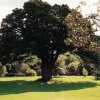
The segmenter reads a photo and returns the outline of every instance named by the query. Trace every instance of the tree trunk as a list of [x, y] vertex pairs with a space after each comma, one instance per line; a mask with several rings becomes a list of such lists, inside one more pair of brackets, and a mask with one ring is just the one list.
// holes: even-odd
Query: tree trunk
[[41, 81], [46, 82], [52, 80], [52, 72], [54, 64], [51, 64], [47, 62], [44, 62], [41, 67], [42, 71], [42, 76]]
[[[53, 51], [51, 55], [48, 55], [48, 53], [44, 55], [46, 56], [43, 55], [40, 57], [42, 61], [41, 69], [42, 71], [42, 79], [41, 77], [40, 81], [45, 82], [52, 80], [52, 73], [54, 66], [55, 63], [58, 57], [58, 53], [54, 54]], [[42, 51], [42, 53], [43, 53], [43, 52]]]

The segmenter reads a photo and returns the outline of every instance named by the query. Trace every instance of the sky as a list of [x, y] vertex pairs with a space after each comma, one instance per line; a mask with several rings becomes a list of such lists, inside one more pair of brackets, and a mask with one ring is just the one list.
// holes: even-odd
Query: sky
[[[79, 4], [81, 1], [83, 1], [87, 3], [87, 4], [83, 6], [79, 5], [81, 6], [81, 11], [84, 17], [85, 16], [86, 16], [90, 14], [91, 13], [97, 13], [97, 2], [98, 4], [100, 0], [43, 0], [44, 1], [45, 1], [51, 4], [52, 5], [56, 4], [55, 3], [60, 5], [63, 4], [69, 4], [67, 5], [71, 8], [76, 8]], [[14, 8], [22, 8], [24, 3], [25, 2], [29, 0], [0, 0], [0, 22], [1, 22], [3, 17], [4, 19], [6, 15], [10, 13], [11, 13]], [[100, 35], [100, 31], [95, 34]], [[98, 6], [100, 7], [100, 3]]]

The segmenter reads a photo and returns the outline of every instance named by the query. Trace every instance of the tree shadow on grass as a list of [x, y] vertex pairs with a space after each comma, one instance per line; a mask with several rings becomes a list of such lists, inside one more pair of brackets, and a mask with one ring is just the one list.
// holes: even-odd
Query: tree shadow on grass
[[98, 86], [98, 84], [93, 82], [87, 82], [89, 81], [85, 82], [70, 82], [72, 83], [67, 82], [57, 81], [51, 84], [44, 83], [40, 83], [35, 81], [29, 81], [21, 80], [18, 80], [14, 81], [1, 81], [0, 84], [0, 95], [16, 94], [30, 92], [55, 92], [66, 91], [77, 90], [81, 89], [90, 88], [97, 86]]

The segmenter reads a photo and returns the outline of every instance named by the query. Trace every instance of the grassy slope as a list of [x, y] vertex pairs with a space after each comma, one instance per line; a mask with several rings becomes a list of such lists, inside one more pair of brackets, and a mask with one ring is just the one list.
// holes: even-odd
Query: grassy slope
[[35, 80], [39, 77], [23, 77], [5, 78], [0, 78], [0, 100], [100, 100], [100, 81], [95, 81], [93, 77], [87, 77], [85, 78], [81, 76], [65, 76], [61, 78], [55, 78], [55, 82], [45, 84], [36, 82], [33, 80]]

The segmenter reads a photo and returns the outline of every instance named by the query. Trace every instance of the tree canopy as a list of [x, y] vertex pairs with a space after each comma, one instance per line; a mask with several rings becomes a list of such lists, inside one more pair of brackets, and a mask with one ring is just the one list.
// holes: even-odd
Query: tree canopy
[[75, 47], [74, 52], [78, 54], [80, 56], [86, 61], [91, 61], [93, 62], [97, 60], [98, 58], [97, 53], [96, 55], [96, 50], [97, 44], [94, 39], [93, 34], [94, 34], [94, 30], [89, 20], [86, 19], [88, 18], [84, 18], [81, 13], [75, 10], [73, 10], [66, 18], [66, 22], [68, 30], [68, 34], [69, 32], [68, 36], [65, 41], [67, 45], [71, 45], [71, 44]]

